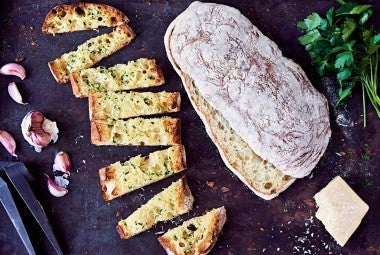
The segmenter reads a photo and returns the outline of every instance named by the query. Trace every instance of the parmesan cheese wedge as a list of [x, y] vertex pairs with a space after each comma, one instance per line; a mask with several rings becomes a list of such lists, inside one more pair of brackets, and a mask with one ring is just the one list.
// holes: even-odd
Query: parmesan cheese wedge
[[350, 187], [340, 176], [337, 176], [324, 188], [314, 196], [317, 206], [319, 207], [316, 213], [316, 217], [323, 222], [326, 229], [342, 248], [354, 232], [358, 227], [369, 208], [369, 207]]

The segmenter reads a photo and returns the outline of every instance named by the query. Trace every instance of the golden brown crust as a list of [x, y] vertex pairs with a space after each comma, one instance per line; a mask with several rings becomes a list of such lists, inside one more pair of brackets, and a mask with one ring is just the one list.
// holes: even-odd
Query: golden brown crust
[[[66, 32], [81, 31], [79, 30], [74, 30], [60, 31], [60, 32], [55, 29], [54, 18], [58, 16], [63, 19], [68, 13], [72, 14], [76, 13], [78, 18], [82, 16], [85, 12], [86, 13], [89, 7], [94, 7], [98, 8], [98, 10], [102, 12], [102, 16], [104, 16], [104, 19], [109, 19], [109, 21], [101, 24], [108, 27], [112, 27], [117, 26], [123, 24], [128, 24], [129, 20], [121, 11], [113, 7], [104, 4], [90, 3], [85, 3], [81, 2], [69, 5], [59, 5], [50, 10], [50, 11], [46, 17], [42, 27], [42, 32], [48, 34], [61, 33]], [[97, 27], [87, 25], [87, 26], [80, 30], [84, 30], [95, 29], [100, 26], [95, 26]]]
[[73, 95], [78, 98], [82, 98], [84, 97], [81, 91], [81, 87], [79, 86], [80, 72], [81, 71], [75, 71], [77, 72], [70, 73], [69, 77], [70, 81], [72, 87]]
[[181, 119], [178, 118], [173, 120], [168, 118], [166, 119], [165, 120], [165, 127], [167, 127], [170, 131], [171, 136], [172, 134], [172, 143], [173, 145], [177, 145], [182, 144], [181, 135]]
[[95, 122], [91, 121], [91, 143], [96, 145], [100, 145], [102, 141], [102, 137], [103, 139], [102, 133], [104, 132], [104, 128], [102, 128], [103, 126], [101, 122]]
[[89, 93], [88, 96], [89, 117], [90, 121], [94, 119], [100, 119], [96, 117], [99, 115], [98, 114], [98, 108], [96, 107], [97, 101], [97, 96], [93, 94], [96, 94], [97, 93]]
[[174, 158], [177, 158], [181, 160], [179, 160], [174, 162], [174, 167], [176, 170], [176, 172], [183, 171], [178, 169], [186, 169], [187, 167], [186, 155], [185, 148], [183, 145], [176, 145], [175, 148], [176, 149], [174, 153]]
[[59, 84], [63, 84], [65, 83], [64, 80], [65, 73], [63, 73], [62, 67], [59, 62], [58, 59], [56, 59], [47, 63], [51, 72], [54, 78], [57, 82]]
[[181, 183], [181, 187], [178, 194], [180, 203], [179, 206], [182, 209], [183, 213], [190, 211], [193, 208], [194, 198], [188, 185], [186, 176], [184, 176], [180, 178]]
[[116, 226], [116, 230], [119, 235], [120, 238], [122, 239], [126, 239], [130, 236], [129, 235], [126, 231], [125, 233], [124, 230], [127, 230], [121, 226], [120, 227], [120, 223]]

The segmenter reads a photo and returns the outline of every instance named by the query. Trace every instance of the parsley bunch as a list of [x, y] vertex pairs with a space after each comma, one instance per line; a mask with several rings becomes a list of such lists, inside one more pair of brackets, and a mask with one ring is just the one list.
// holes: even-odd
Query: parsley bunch
[[380, 40], [380, 33], [377, 33], [372, 27], [366, 26], [366, 22], [373, 13], [372, 5], [365, 4], [361, 5], [352, 0], [347, 1], [341, 0], [335, 0], [341, 5], [336, 9], [333, 7], [329, 9], [324, 18], [316, 13], [312, 13], [302, 21], [298, 23], [298, 27], [306, 33], [299, 38], [299, 42], [305, 47], [309, 54], [320, 75], [324, 75], [327, 73], [335, 74], [339, 85], [337, 107], [345, 105], [346, 101], [352, 92], [353, 87], [358, 84], [362, 85], [364, 128], [366, 125], [366, 110], [365, 93], [375, 109], [378, 116], [380, 119], [380, 98], [377, 91], [378, 85], [378, 72]]

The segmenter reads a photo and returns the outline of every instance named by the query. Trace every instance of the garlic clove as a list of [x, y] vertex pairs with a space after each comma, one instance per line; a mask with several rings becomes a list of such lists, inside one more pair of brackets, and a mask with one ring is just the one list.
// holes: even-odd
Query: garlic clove
[[69, 185], [70, 181], [67, 178], [69, 177], [65, 174], [61, 176], [54, 176], [54, 182], [59, 186], [65, 188]]
[[57, 184], [46, 174], [45, 175], [48, 179], [47, 183], [48, 185], [48, 189], [51, 194], [56, 197], [62, 197], [68, 193], [68, 190], [65, 188], [61, 187]]
[[39, 112], [34, 112], [32, 111], [27, 113], [23, 120], [21, 124], [21, 129], [25, 140], [35, 148], [36, 152], [41, 152], [42, 148], [47, 146], [51, 141], [56, 142], [58, 138], [59, 131], [57, 127], [56, 122], [51, 121], [43, 116], [43, 114]]
[[17, 157], [17, 156], [15, 153], [16, 148], [16, 144], [14, 138], [7, 132], [3, 130], [0, 130], [0, 141], [7, 150], [11, 155]]
[[53, 167], [53, 170], [60, 171], [68, 174], [69, 175], [70, 175], [71, 165], [70, 159], [68, 154], [62, 151], [61, 151], [56, 154]]
[[12, 99], [16, 102], [20, 104], [26, 104], [28, 103], [23, 103], [23, 100], [21, 95], [19, 91], [15, 82], [11, 82], [8, 86], [8, 92]]
[[7, 75], [13, 75], [17, 76], [21, 79], [24, 80], [26, 76], [26, 72], [24, 68], [20, 65], [16, 63], [8, 63], [0, 68], [0, 74]]

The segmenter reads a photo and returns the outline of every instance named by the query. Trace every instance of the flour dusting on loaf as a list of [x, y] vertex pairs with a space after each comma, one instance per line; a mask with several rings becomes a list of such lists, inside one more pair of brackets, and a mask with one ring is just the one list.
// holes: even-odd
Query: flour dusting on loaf
[[284, 173], [299, 178], [308, 175], [318, 162], [325, 151], [331, 134], [329, 120], [327, 99], [313, 87], [302, 69], [290, 59], [284, 57], [277, 45], [265, 36], [245, 17], [237, 10], [231, 7], [218, 4], [194, 2], [170, 24], [165, 36], [165, 42], [168, 55], [176, 70], [189, 76], [197, 87], [202, 95], [214, 109], [222, 113], [231, 126], [249, 145], [259, 156], [268, 161]]

